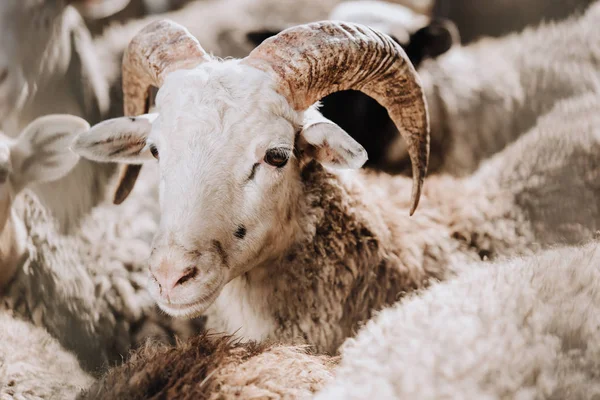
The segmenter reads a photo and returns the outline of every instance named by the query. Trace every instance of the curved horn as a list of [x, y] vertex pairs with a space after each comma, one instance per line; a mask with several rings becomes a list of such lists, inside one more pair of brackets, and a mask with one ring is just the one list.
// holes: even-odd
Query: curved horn
[[254, 67], [270, 73], [276, 79], [276, 88], [297, 111], [305, 110], [315, 102], [334, 92], [351, 89], [363, 92], [376, 100], [385, 107], [408, 146], [408, 151], [413, 167], [413, 183], [410, 216], [414, 213], [419, 202], [423, 181], [426, 174], [429, 154], [429, 117], [421, 83], [416, 71], [403, 49], [388, 36], [364, 25], [334, 21], [322, 21], [287, 29], [268, 39], [252, 51], [243, 62]]
[[[186, 28], [170, 20], [161, 20], [149, 24], [132, 39], [123, 56], [122, 75], [124, 99], [124, 112], [126, 116], [137, 116], [148, 112], [148, 99], [150, 86], [161, 87], [167, 74], [179, 69], [191, 69], [210, 58], [197, 41]], [[141, 169], [141, 165], [127, 165], [121, 172], [117, 189], [115, 193], [113, 202], [118, 205], [125, 200], [133, 188]]]

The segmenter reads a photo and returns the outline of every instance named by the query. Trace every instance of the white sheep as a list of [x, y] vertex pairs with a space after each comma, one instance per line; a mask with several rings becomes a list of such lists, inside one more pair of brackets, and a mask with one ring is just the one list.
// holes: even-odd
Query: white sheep
[[52, 338], [45, 329], [33, 325], [14, 316], [7, 310], [0, 308], [0, 374], [0, 399], [74, 399], [81, 390], [87, 388], [94, 383], [94, 379], [79, 368], [77, 359], [73, 355], [62, 348], [56, 339]]
[[[8, 137], [15, 137], [35, 118], [50, 114], [72, 114], [83, 118], [93, 124], [105, 118], [109, 109], [109, 87], [95, 53], [90, 35], [80, 15], [71, 5], [77, 6], [80, 11], [86, 14], [97, 5], [118, 4], [121, 0], [104, 0], [100, 2], [79, 0], [23, 0], [23, 1], [0, 1], [0, 128]], [[114, 165], [93, 163], [83, 160], [67, 177], [51, 184], [38, 184], [32, 188], [59, 221], [63, 231], [70, 232], [76, 228], [81, 218], [95, 205], [104, 200], [104, 189], [116, 170]]]
[[356, 337], [348, 340], [341, 348], [342, 359], [335, 372], [335, 378], [315, 399], [387, 399], [398, 398], [433, 399], [591, 399], [600, 395], [600, 385], [597, 378], [600, 367], [600, 338], [598, 334], [600, 307], [600, 245], [595, 241], [582, 247], [570, 247], [547, 250], [526, 258], [517, 258], [491, 264], [474, 264], [456, 278], [412, 295], [395, 305], [379, 313], [360, 330]]
[[79, 161], [79, 156], [67, 149], [77, 132], [89, 129], [89, 123], [79, 118], [68, 115], [53, 115], [39, 118], [27, 126], [20, 136], [16, 139], [12, 139], [0, 134], [0, 263], [2, 267], [0, 271], [0, 288], [4, 287], [13, 276], [25, 253], [26, 229], [12, 206], [15, 198], [24, 188], [38, 182], [52, 182], [66, 175], [75, 165]]
[[[90, 128], [88, 123], [80, 118], [67, 115], [53, 115], [39, 118], [29, 124], [17, 140], [0, 135], [0, 293], [4, 294], [6, 287], [16, 274], [27, 253], [27, 236], [25, 224], [13, 207], [13, 203], [21, 191], [35, 182], [48, 182], [61, 178], [74, 167], [80, 158], [67, 149], [76, 132]], [[92, 384], [92, 378], [81, 370], [75, 357], [66, 351], [43, 329], [21, 320], [4, 307], [0, 307], [0, 388], [0, 398], [74, 398], [78, 391]]]
[[[216, 60], [208, 56], [187, 30], [169, 20], [150, 24], [131, 43], [124, 60], [124, 91], [128, 117], [104, 121], [76, 138], [72, 149], [95, 160], [134, 163], [159, 160], [161, 217], [149, 262], [152, 279], [148, 288], [160, 307], [170, 315], [186, 317], [208, 313], [208, 327], [256, 340], [271, 338], [292, 342], [298, 340], [315, 345], [319, 351], [334, 351], [372, 311], [394, 302], [402, 293], [426, 285], [429, 279], [444, 277], [466, 261], [525, 252], [556, 241], [573, 242], [591, 237], [600, 224], [600, 211], [588, 203], [598, 196], [598, 151], [597, 96], [578, 99], [575, 106], [558, 107], [548, 119], [485, 165], [472, 178], [432, 177], [425, 188], [420, 211], [409, 219], [418, 202], [427, 161], [428, 117], [419, 78], [400, 47], [389, 37], [362, 25], [322, 22], [291, 28], [264, 42], [245, 59]], [[413, 194], [410, 201], [403, 195], [411, 185], [410, 179], [363, 171], [335, 171], [359, 168], [367, 158], [364, 149], [341, 129], [319, 115], [311, 105], [326, 93], [353, 88], [369, 94], [385, 105], [407, 142], [413, 162]], [[158, 86], [157, 113], [144, 115], [148, 86]], [[565, 134], [576, 128], [579, 135]], [[578, 112], [587, 118], [574, 119]]]
[[[600, 86], [599, 39], [595, 29], [600, 20], [600, 6], [595, 5], [583, 16], [577, 15], [559, 23], [549, 23], [501, 38], [483, 40], [463, 47], [451, 46], [438, 57], [415, 64], [422, 79], [431, 114], [431, 147], [430, 172], [446, 172], [460, 176], [472, 173], [482, 161], [501, 150], [533, 126], [538, 118], [552, 108], [556, 102], [574, 95], [597, 91]], [[405, 169], [408, 164], [405, 144], [399, 139], [393, 122], [380, 106], [365, 99], [359, 94], [351, 93], [355, 102], [361, 101], [360, 106], [348, 103], [349, 113], [335, 113], [324, 107], [322, 113], [340, 125], [362, 144], [370, 144], [372, 130], [380, 136], [381, 146], [375, 148], [375, 158], [383, 168], [395, 171]], [[408, 27], [420, 20], [402, 7], [391, 3], [371, 1], [352, 1], [341, 4], [332, 11], [330, 18], [370, 25], [401, 37]], [[589, 1], [575, 0], [547, 4], [541, 13], [551, 14], [551, 10], [576, 7]], [[504, 1], [493, 1], [490, 8], [487, 2], [483, 9], [505, 7], [512, 17], [516, 12]], [[475, 11], [480, 9], [476, 1], [458, 1], [458, 9], [471, 8]], [[533, 13], [535, 0], [519, 1]], [[475, 19], [485, 27], [490, 25], [483, 16]], [[418, 50], [428, 47], [411, 38]], [[454, 34], [456, 44], [463, 32], [459, 29], [460, 35]], [[410, 47], [404, 47], [414, 62]], [[439, 37], [434, 45], [443, 43]], [[463, 20], [458, 28], [465, 28]], [[472, 16], [466, 21], [473, 22]], [[343, 103], [337, 107], [342, 110]]]
[[[597, 1], [582, 16], [575, 16], [560, 22], [548, 23], [500, 38], [481, 40], [471, 45], [453, 48], [448, 52], [433, 60], [427, 60], [419, 68], [431, 115], [432, 170], [439, 170], [457, 175], [466, 175], [474, 171], [482, 160], [499, 151], [535, 125], [538, 117], [546, 113], [558, 102], [573, 96], [600, 91], [600, 37], [597, 33], [597, 27], [600, 22], [600, 5]], [[398, 141], [395, 150], [389, 150], [390, 157], [406, 156], [405, 145]]]
[[[86, 371], [97, 375], [110, 365], [121, 361], [123, 356], [150, 337], [169, 343], [174, 341], [176, 335], [184, 338], [201, 329], [202, 321], [182, 322], [172, 321], [158, 310], [145, 288], [146, 276], [139, 261], [148, 257], [150, 235], [156, 228], [156, 204], [145, 206], [142, 198], [131, 205], [137, 206], [115, 210], [115, 206], [99, 206], [86, 221], [75, 236], [62, 236], [53, 221], [31, 193], [22, 190], [36, 182], [57, 180], [77, 164], [79, 156], [67, 149], [75, 134], [90, 127], [82, 118], [66, 115], [51, 115], [36, 119], [15, 139], [2, 136], [0, 140], [0, 291], [2, 306], [18, 316], [48, 330], [68, 350], [73, 351]], [[154, 185], [138, 193], [155, 204], [158, 198], [150, 198]]]
[[491, 0], [484, 2], [476, 0], [437, 0], [429, 12], [435, 17], [448, 18], [455, 22], [462, 34], [463, 43], [469, 43], [486, 36], [500, 37], [514, 31], [519, 31], [527, 27], [544, 22], [560, 20], [583, 11], [596, 0], [566, 0], [558, 1], [536, 0]]

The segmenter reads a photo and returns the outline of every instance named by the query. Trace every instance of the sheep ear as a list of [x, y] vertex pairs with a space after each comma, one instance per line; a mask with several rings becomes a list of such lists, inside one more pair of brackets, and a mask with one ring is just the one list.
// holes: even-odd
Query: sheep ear
[[146, 141], [152, 129], [152, 122], [157, 118], [158, 114], [146, 114], [136, 117], [122, 117], [104, 121], [94, 126], [89, 130], [78, 135], [71, 145], [71, 149], [83, 157], [96, 161], [105, 162], [118, 162], [132, 164], [139, 164], [145, 161], [154, 160]]
[[27, 126], [16, 141], [11, 146], [11, 160], [13, 171], [13, 179], [18, 189], [35, 182], [47, 182], [60, 179], [72, 170], [79, 161], [79, 156], [69, 150], [69, 145], [77, 133], [89, 129], [89, 124], [81, 118], [70, 115], [55, 114], [38, 118]]
[[94, 0], [70, 0], [72, 4], [84, 18], [93, 19], [103, 19], [118, 13], [126, 8], [129, 4], [131, 0], [100, 0], [102, 1]]
[[366, 150], [346, 132], [336, 124], [324, 117], [314, 109], [309, 109], [305, 114], [305, 123], [297, 142], [297, 146], [309, 156], [325, 166], [343, 169], [357, 169], [363, 166], [368, 158]]
[[452, 21], [441, 18], [436, 18], [426, 26], [418, 30], [411, 35], [409, 42], [405, 49], [409, 57], [415, 66], [418, 66], [423, 59], [428, 58], [435, 58], [449, 51], [453, 46], [460, 45], [460, 36], [457, 27]]

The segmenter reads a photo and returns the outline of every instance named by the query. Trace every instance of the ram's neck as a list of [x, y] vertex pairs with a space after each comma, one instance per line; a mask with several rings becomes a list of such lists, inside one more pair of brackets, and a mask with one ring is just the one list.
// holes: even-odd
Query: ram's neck
[[304, 192], [293, 223], [300, 229], [295, 240], [279, 257], [267, 261], [229, 283], [215, 304], [209, 319], [209, 327], [227, 331], [251, 339], [261, 340], [268, 337], [289, 342], [308, 342], [322, 351], [335, 351], [345, 338], [351, 335], [360, 322], [370, 318], [372, 312], [396, 301], [402, 293], [424, 286], [429, 278], [445, 278], [455, 246], [444, 216], [439, 214], [428, 199], [424, 198], [416, 214], [409, 218], [411, 180], [406, 178], [372, 174], [363, 171], [334, 174], [312, 162], [302, 171]]
[[25, 249], [26, 232], [22, 223], [8, 202], [3, 202], [0, 219], [6, 223], [1, 227], [0, 240], [0, 294], [7, 283], [12, 279], [16, 271], [18, 265], [23, 256]]

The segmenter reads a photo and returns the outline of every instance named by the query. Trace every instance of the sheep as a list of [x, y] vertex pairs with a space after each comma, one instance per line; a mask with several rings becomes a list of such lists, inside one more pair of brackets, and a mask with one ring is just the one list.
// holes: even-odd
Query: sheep
[[182, 7], [191, 0], [109, 0], [104, 0], [94, 7], [89, 7], [83, 15], [86, 25], [93, 36], [101, 35], [104, 29], [109, 25], [115, 22], [125, 22], [136, 18], [140, 18], [150, 14], [159, 14], [178, 9]]
[[454, 279], [434, 285], [425, 291], [413, 294], [394, 306], [382, 311], [364, 326], [355, 337], [344, 343], [340, 363], [335, 372], [335, 379], [316, 396], [316, 400], [384, 398], [452, 399], [592, 399], [600, 395], [600, 386], [597, 379], [600, 368], [600, 341], [597, 333], [600, 313], [600, 250], [598, 242], [592, 242], [579, 247], [557, 248], [541, 252], [529, 257], [512, 259], [485, 265], [475, 264]]
[[94, 381], [92, 377], [81, 370], [75, 357], [63, 349], [55, 338], [51, 337], [47, 331], [15, 317], [7, 310], [0, 308], [0, 367], [0, 399], [74, 399], [80, 391], [92, 385]]
[[535, 0], [495, 0], [482, 3], [476, 0], [437, 0], [430, 10], [431, 16], [447, 18], [455, 22], [462, 34], [463, 43], [467, 44], [486, 36], [499, 37], [515, 31], [519, 31], [529, 26], [536, 25], [542, 22], [558, 21], [583, 11], [596, 0], [569, 0], [557, 1]]
[[37, 182], [51, 182], [61, 178], [71, 170], [79, 160], [79, 156], [67, 150], [68, 146], [77, 132], [89, 129], [89, 123], [79, 118], [67, 115], [53, 115], [39, 118], [27, 126], [17, 140], [12, 139], [0, 134], [0, 261], [2, 267], [0, 271], [0, 289], [5, 286], [15, 273], [25, 253], [26, 230], [12, 206], [15, 198], [23, 189]]
[[104, 205], [96, 208], [75, 235], [61, 236], [54, 221], [31, 192], [24, 192], [16, 201], [14, 207], [26, 229], [27, 246], [25, 254], [5, 289], [1, 300], [5, 307], [21, 318], [45, 329], [67, 350], [75, 354], [85, 372], [97, 377], [109, 367], [120, 363], [125, 355], [149, 339], [172, 344], [176, 337], [184, 339], [202, 330], [204, 325], [202, 318], [189, 321], [173, 320], [158, 310], [146, 288], [147, 276], [140, 261], [146, 259], [150, 251], [144, 235], [155, 230], [154, 216], [136, 213], [136, 220], [128, 215], [140, 209], [140, 204], [123, 215]]
[[[0, 98], [0, 128], [7, 136], [15, 137], [35, 118], [50, 114], [71, 114], [84, 118], [90, 123], [96, 123], [109, 116], [109, 88], [95, 54], [90, 35], [80, 15], [71, 5], [77, 6], [84, 14], [96, 3], [83, 0], [59, 0], [53, 1], [25, 0], [0, 2]], [[116, 171], [115, 165], [92, 163], [83, 159], [79, 166], [64, 178], [51, 184], [38, 184], [32, 188], [43, 203], [49, 208], [60, 223], [62, 232], [70, 232], [76, 229], [81, 219], [91, 208], [104, 200], [105, 188]], [[101, 4], [119, 2], [121, 0], [103, 0]]]
[[[98, 207], [84, 223], [76, 235], [64, 236], [59, 233], [56, 224], [33, 194], [24, 189], [37, 181], [50, 181], [58, 179], [76, 165], [79, 157], [67, 149], [76, 132], [90, 128], [84, 119], [68, 115], [52, 115], [37, 118], [15, 139], [2, 137], [0, 141], [0, 283], [1, 304], [17, 316], [46, 329], [67, 350], [74, 352], [86, 371], [95, 375], [102, 373], [103, 369], [120, 361], [129, 350], [141, 344], [149, 337], [171, 343], [177, 335], [183, 338], [202, 330], [203, 319], [187, 322], [173, 321], [159, 312], [145, 289], [146, 276], [137, 260], [146, 258], [149, 253], [149, 233], [154, 231], [156, 218], [151, 207], [144, 207], [140, 198], [135, 208], [115, 210], [107, 206]], [[152, 179], [149, 186], [137, 195], [148, 197], [154, 188]]]
[[[220, 332], [236, 333], [249, 340], [277, 339], [287, 343], [306, 342], [321, 352], [332, 352], [374, 311], [392, 303], [403, 293], [425, 286], [432, 277], [442, 279], [463, 262], [529, 252], [555, 241], [569, 243], [591, 237], [600, 222], [600, 213], [596, 205], [598, 174], [597, 95], [573, 100], [577, 105], [562, 104], [533, 130], [480, 168], [472, 178], [431, 177], [425, 187], [420, 212], [411, 217], [419, 202], [427, 163], [428, 115], [419, 78], [402, 49], [390, 37], [362, 25], [324, 21], [288, 29], [262, 43], [245, 59], [216, 60], [207, 55], [186, 29], [169, 20], [151, 23], [133, 39], [123, 60], [124, 91], [127, 117], [104, 121], [76, 137], [71, 148], [82, 156], [95, 160], [136, 164], [159, 161], [161, 218], [148, 263], [151, 276], [148, 289], [161, 309], [175, 317], [207, 316], [207, 327]], [[330, 91], [360, 89], [385, 105], [406, 140], [413, 164], [412, 194], [410, 200], [401, 195], [411, 184], [410, 178], [360, 170], [368, 155], [360, 145], [311, 106]], [[155, 113], [145, 115], [148, 86], [159, 86]], [[566, 135], [576, 129], [579, 135]]]
[[[600, 85], [600, 40], [596, 29], [600, 21], [600, 5], [597, 1], [582, 16], [575, 16], [561, 22], [548, 23], [497, 39], [485, 39], [468, 46], [457, 46], [434, 60], [426, 60], [420, 66], [419, 71], [428, 103], [431, 119], [431, 157], [430, 172], [444, 172], [459, 176], [465, 176], [473, 172], [482, 161], [501, 150], [535, 125], [538, 117], [549, 111], [557, 102], [570, 97], [599, 91]], [[388, 153], [399, 164], [407, 161], [405, 146], [398, 140]]]
[[204, 333], [176, 346], [155, 345], [150, 343], [137, 351], [123, 364], [112, 369], [91, 387], [80, 394], [77, 399], [146, 399], [152, 397], [186, 399], [229, 399], [250, 398], [273, 399], [285, 398], [306, 399], [311, 397], [333, 379], [332, 370], [337, 361], [335, 357], [311, 354], [305, 347], [270, 344], [242, 343], [228, 336]]
[[[39, 118], [32, 122], [16, 140], [0, 134], [0, 294], [13, 278], [26, 255], [26, 227], [13, 207], [14, 200], [25, 188], [36, 182], [49, 182], [61, 178], [77, 164], [79, 157], [68, 150], [69, 143], [78, 131], [88, 129], [90, 125], [83, 119], [67, 115], [52, 115]], [[78, 391], [92, 384], [93, 379], [81, 370], [75, 357], [63, 349], [44, 329], [18, 319], [10, 310], [0, 307], [0, 398], [74, 398]]]
[[[595, 5], [583, 16], [575, 16], [560, 23], [546, 24], [498, 39], [488, 39], [466, 46], [449, 46], [421, 63], [415, 57], [411, 57], [422, 79], [431, 114], [431, 155], [429, 171], [464, 176], [473, 172], [483, 160], [498, 152], [533, 126], [539, 116], [547, 112], [558, 101], [581, 93], [597, 91], [599, 86], [598, 38], [596, 27], [600, 20], [599, 6]], [[395, 126], [383, 107], [358, 92], [332, 94], [324, 100], [323, 115], [338, 124], [362, 144], [374, 157], [373, 166], [391, 172], [410, 172], [405, 145], [398, 137]], [[404, 29], [412, 19], [402, 20], [408, 10], [397, 5], [365, 1], [341, 3], [331, 14], [331, 18], [367, 24], [392, 32]], [[454, 34], [452, 44], [459, 43], [464, 27], [459, 24], [459, 34]], [[435, 33], [440, 24], [454, 28], [454, 24], [443, 21], [432, 24]], [[374, 145], [371, 133], [377, 133], [379, 137]], [[443, 35], [430, 44], [443, 43]], [[418, 48], [421, 40], [411, 38]], [[548, 50], [548, 42], [553, 44], [552, 50]], [[347, 112], [343, 105], [352, 108]], [[410, 57], [410, 48], [405, 47]], [[333, 103], [328, 107], [328, 100]]]
[[[148, 345], [138, 351], [124, 364], [111, 370], [96, 384], [81, 395], [80, 399], [143, 399], [151, 396], [199, 398], [305, 398], [316, 388], [325, 386], [315, 399], [416, 398], [554, 398], [591, 398], [600, 392], [596, 379], [598, 364], [597, 314], [599, 310], [600, 254], [597, 241], [582, 246], [552, 249], [527, 257], [515, 258], [493, 263], [478, 262], [463, 266], [461, 274], [447, 282], [437, 283], [425, 290], [416, 292], [392, 306], [381, 311], [360, 330], [356, 337], [347, 339], [342, 348], [341, 364], [338, 357], [310, 357], [287, 346], [277, 347], [279, 354], [264, 355], [274, 351], [269, 345], [251, 343], [230, 345], [227, 337], [210, 338], [206, 334], [174, 347]], [[303, 389], [307, 375], [311, 377], [308, 393], [301, 395], [294, 390]], [[269, 387], [267, 392], [255, 392], [258, 387]], [[241, 357], [249, 362], [240, 369]], [[235, 356], [232, 366], [226, 358]]]

